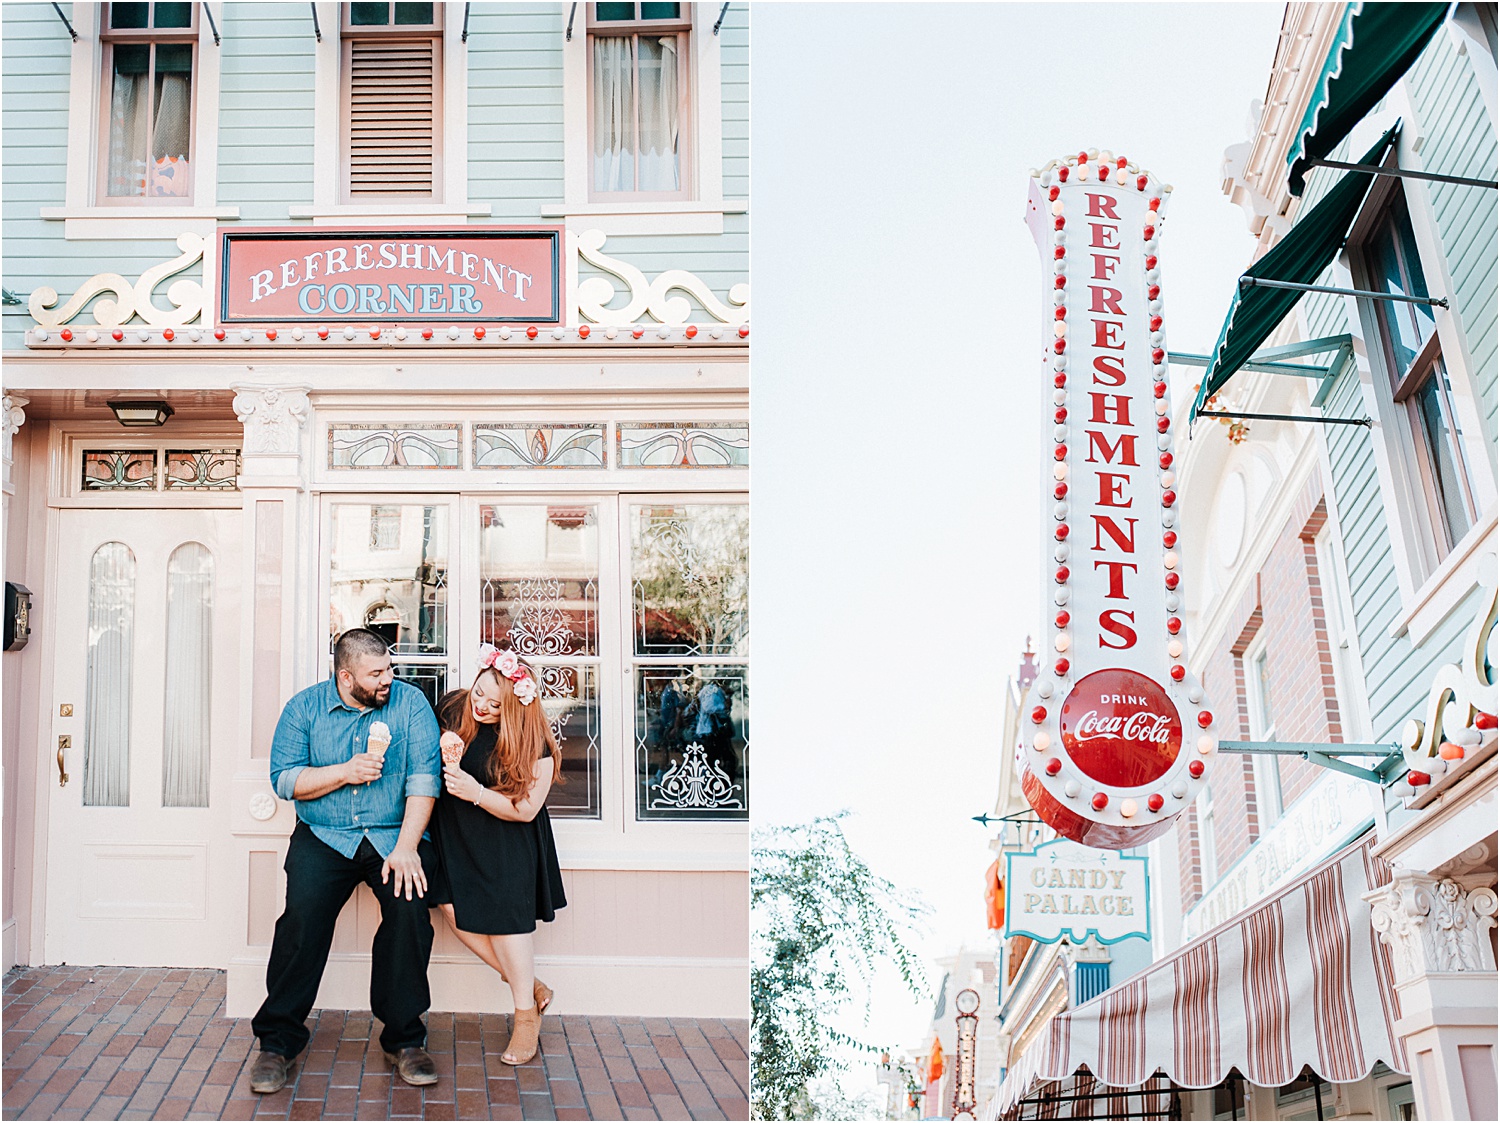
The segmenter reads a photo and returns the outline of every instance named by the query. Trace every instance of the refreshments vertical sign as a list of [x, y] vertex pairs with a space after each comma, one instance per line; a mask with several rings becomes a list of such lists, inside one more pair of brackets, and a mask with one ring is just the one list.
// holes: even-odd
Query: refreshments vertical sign
[[1099, 848], [1130, 848], [1163, 832], [1203, 785], [1216, 742], [1213, 717], [1185, 658], [1181, 616], [1182, 549], [1178, 529], [1159, 250], [1169, 188], [1123, 157], [1092, 150], [1049, 163], [1030, 180], [1027, 220], [1044, 262], [1048, 315], [1042, 366], [1045, 488], [1045, 596], [1051, 611], [1051, 666], [1044, 664], [1028, 700], [1029, 731], [1023, 751], [1022, 788], [1038, 814], [1062, 836]]

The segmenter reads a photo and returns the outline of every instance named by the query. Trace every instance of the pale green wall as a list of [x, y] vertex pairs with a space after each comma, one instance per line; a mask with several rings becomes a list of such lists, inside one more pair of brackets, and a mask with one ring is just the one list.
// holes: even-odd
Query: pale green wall
[[[67, 298], [90, 276], [112, 270], [133, 281], [145, 269], [177, 255], [172, 239], [66, 241], [63, 222], [40, 219], [39, 208], [64, 204], [70, 39], [49, 3], [0, 4], [3, 144], [4, 286], [21, 295], [48, 284]], [[242, 225], [294, 225], [287, 208], [311, 205], [314, 163], [314, 36], [307, 4], [233, 2], [222, 8], [220, 57], [219, 180], [217, 206], [239, 206]], [[562, 50], [568, 3], [474, 4], [468, 27], [470, 201], [490, 204], [496, 223], [539, 223], [541, 209], [563, 201]], [[652, 277], [668, 268], [697, 273], [723, 301], [731, 286], [748, 280], [748, 216], [730, 215], [723, 234], [611, 237], [604, 252], [626, 259]], [[749, 16], [745, 0], [735, 0], [716, 39], [721, 53], [724, 191], [728, 199], [748, 198]], [[21, 349], [21, 333], [32, 323], [24, 308], [5, 307], [3, 347]], [[452, 5], [451, 18], [462, 19], [462, 5]], [[202, 276], [197, 267], [182, 276]]]

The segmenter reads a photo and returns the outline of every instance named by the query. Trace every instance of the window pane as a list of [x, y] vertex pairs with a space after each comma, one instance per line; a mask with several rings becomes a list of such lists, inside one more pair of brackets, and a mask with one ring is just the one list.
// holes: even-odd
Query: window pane
[[551, 787], [546, 804], [552, 814], [568, 818], [599, 818], [601, 814], [599, 768], [599, 744], [600, 714], [598, 692], [598, 667], [589, 663], [574, 666], [538, 665], [542, 703], [562, 755], [564, 783]]
[[677, 3], [649, 2], [641, 2], [641, 20], [652, 20], [679, 19], [681, 5]]
[[240, 451], [235, 449], [201, 449], [179, 450], [167, 449], [166, 454], [166, 473], [165, 486], [167, 490], [237, 490], [237, 479], [241, 464]]
[[332, 521], [330, 633], [333, 637], [352, 627], [368, 627], [387, 640], [395, 655], [447, 653], [447, 554], [449, 538], [447, 507], [414, 504], [379, 506], [356, 504], [335, 504]]
[[151, 47], [145, 44], [116, 44], [111, 49], [113, 71], [110, 108], [107, 194], [113, 197], [136, 197], [145, 195], [149, 123], [148, 114], [150, 101], [147, 85]]
[[631, 515], [632, 588], [635, 654], [640, 655], [748, 655], [748, 507], [740, 503], [666, 506], [632, 506]]
[[189, 542], [175, 549], [169, 561], [167, 587], [162, 798], [163, 807], [207, 807], [209, 803], [211, 684], [213, 648], [213, 558], [202, 544]]
[[350, 4], [350, 21], [352, 25], [361, 26], [383, 26], [388, 24], [390, 20], [390, 4], [383, 2], [356, 2]]
[[748, 819], [748, 708], [747, 669], [743, 666], [698, 666], [638, 666], [636, 688], [637, 810], [638, 819]]
[[1438, 502], [1443, 514], [1450, 545], [1463, 536], [1470, 524], [1457, 462], [1457, 435], [1450, 427], [1441, 399], [1443, 387], [1439, 380], [1446, 380], [1446, 369], [1440, 364], [1421, 385], [1411, 400], [1420, 420], [1421, 429], [1426, 445]]
[[396, 427], [374, 424], [336, 424], [329, 427], [329, 467], [334, 468], [404, 468], [419, 469], [460, 467], [461, 426], [456, 424], [418, 424]]
[[191, 137], [191, 74], [193, 50], [191, 44], [161, 44], [156, 47], [156, 66], [153, 110], [151, 183], [149, 193], [153, 197], [185, 198], [191, 195], [190, 185], [189, 148]]
[[393, 667], [393, 677], [416, 687], [421, 690], [435, 711], [438, 700], [448, 691], [448, 669], [445, 665], [395, 663]]
[[1257, 736], [1264, 736], [1274, 723], [1274, 719], [1270, 704], [1269, 680], [1270, 676], [1268, 654], [1263, 651], [1255, 660], [1254, 672], [1256, 677], [1255, 687], [1257, 708], [1259, 712], [1259, 729]]
[[142, 29], [147, 27], [149, 4], [141, 2], [125, 2], [110, 4], [110, 28], [115, 29]]
[[630, 21], [635, 18], [635, 4], [622, 2], [601, 2], [596, 4], [595, 15], [596, 22], [607, 22]]
[[130, 738], [132, 707], [133, 637], [136, 562], [132, 551], [121, 542], [106, 542], [97, 549], [91, 561], [89, 595], [89, 637], [86, 668], [83, 801], [84, 806], [128, 806]]
[[88, 450], [83, 453], [82, 470], [82, 489], [86, 491], [101, 490], [155, 490], [157, 455], [156, 450]]
[[162, 29], [173, 28], [187, 28], [191, 26], [193, 4], [185, 2], [156, 2], [153, 11], [153, 27]]
[[[1391, 206], [1386, 223], [1377, 237], [1373, 254], [1377, 290], [1393, 294], [1424, 296], [1428, 293], [1404, 196], [1398, 193]], [[1434, 314], [1429, 306], [1390, 301], [1376, 301], [1377, 312], [1384, 324], [1397, 369], [1391, 373], [1398, 380], [1407, 370], [1434, 328]]]
[[638, 40], [640, 99], [640, 145], [637, 189], [643, 191], [676, 191], [679, 186], [678, 163], [678, 76], [677, 37], [673, 35], [664, 37], [640, 36]]
[[509, 639], [519, 655], [557, 658], [597, 656], [598, 652], [597, 628], [598, 532], [596, 508], [592, 506], [481, 506], [480, 519], [481, 642], [497, 644]]
[[601, 36], [593, 39], [593, 180], [595, 191], [635, 191], [636, 111], [634, 100], [634, 56], [635, 36]]
[[395, 18], [394, 22], [399, 25], [429, 25], [433, 23], [434, 7], [433, 3], [421, 3], [397, 2], [394, 6]]

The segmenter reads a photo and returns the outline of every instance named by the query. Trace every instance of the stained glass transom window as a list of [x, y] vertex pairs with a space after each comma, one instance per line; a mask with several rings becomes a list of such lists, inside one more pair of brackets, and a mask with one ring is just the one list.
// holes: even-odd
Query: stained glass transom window
[[167, 449], [165, 489], [169, 491], [192, 490], [196, 491], [217, 490], [236, 490], [241, 463], [240, 451], [235, 449], [216, 449], [194, 450]]
[[623, 422], [617, 426], [618, 463], [622, 467], [681, 468], [728, 467], [749, 467], [749, 429], [747, 423], [737, 422], [723, 423], [715, 422], [693, 423], [673, 422], [653, 423]]
[[158, 453], [153, 449], [138, 450], [85, 450], [83, 454], [82, 475], [82, 489], [86, 491], [148, 491], [156, 489]]
[[473, 463], [475, 468], [605, 468], [605, 428], [603, 424], [562, 423], [553, 425], [488, 423], [475, 425]]
[[462, 426], [457, 424], [415, 424], [397, 427], [378, 424], [337, 424], [329, 426], [329, 468], [376, 468], [449, 469], [461, 467]]

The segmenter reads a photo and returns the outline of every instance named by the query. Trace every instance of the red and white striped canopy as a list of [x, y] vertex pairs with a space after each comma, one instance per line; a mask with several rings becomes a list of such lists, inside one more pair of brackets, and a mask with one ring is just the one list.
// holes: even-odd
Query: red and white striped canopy
[[1347, 1082], [1364, 1078], [1379, 1060], [1400, 1073], [1409, 1071], [1405, 1050], [1393, 1027], [1399, 1016], [1389, 951], [1377, 938], [1363, 894], [1391, 882], [1390, 864], [1372, 854], [1375, 838], [1371, 832], [1274, 896], [1086, 1003], [1057, 1015], [1006, 1077], [987, 1116], [1000, 1119], [1040, 1084], [1066, 1079], [1085, 1066], [1104, 1086], [1136, 1087], [1159, 1070], [1182, 1088], [1207, 1088], [1222, 1082], [1232, 1066], [1255, 1085], [1274, 1087], [1292, 1082], [1306, 1065], [1326, 1081]]

